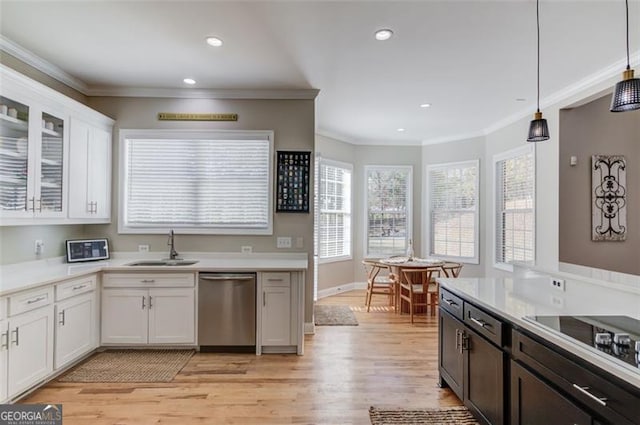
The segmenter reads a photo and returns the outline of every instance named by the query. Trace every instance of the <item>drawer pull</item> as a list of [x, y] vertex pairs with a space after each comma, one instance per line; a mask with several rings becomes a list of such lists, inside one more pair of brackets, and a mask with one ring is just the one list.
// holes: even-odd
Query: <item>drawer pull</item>
[[268, 278], [267, 281], [272, 282], [283, 282], [283, 279], [281, 278]]
[[9, 348], [9, 333], [8, 331], [3, 333], [0, 336], [4, 341], [0, 346], [0, 349], [4, 348], [7, 349]]
[[46, 299], [46, 296], [41, 296], [27, 301], [27, 304], [31, 304], [36, 303], [38, 302]]
[[17, 327], [11, 332], [14, 333], [15, 333], [15, 340], [11, 342], [17, 346], [19, 346], [19, 328]]
[[488, 327], [492, 327], [488, 323], [470, 316], [469, 315], [469, 319], [474, 323], [479, 326], [483, 328]]
[[65, 310], [62, 310], [59, 314], [60, 318], [59, 323], [59, 325], [64, 326], [65, 326]]
[[443, 298], [443, 301], [450, 306], [456, 307], [459, 305], [454, 301], [449, 299]]
[[154, 283], [155, 281], [155, 279], [145, 279], [141, 280], [141, 283]]
[[142, 308], [144, 311], [145, 307], [145, 298], [147, 297], [143, 296], [142, 297]]
[[586, 391], [590, 388], [588, 386], [582, 387], [576, 384], [573, 384], [573, 387], [582, 393], [598, 403], [603, 406], [607, 406], [606, 402], [607, 398], [602, 397], [597, 397], [588, 391]]
[[149, 309], [153, 308], [152, 307], [152, 296], [149, 296]]
[[86, 284], [82, 284], [82, 285], [75, 286], [71, 289], [74, 291], [79, 290], [86, 287], [87, 286]]

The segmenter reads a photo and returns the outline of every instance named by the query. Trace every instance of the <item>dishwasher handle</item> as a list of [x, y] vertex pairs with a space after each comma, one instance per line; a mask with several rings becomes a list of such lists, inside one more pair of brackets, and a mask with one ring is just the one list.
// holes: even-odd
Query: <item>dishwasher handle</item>
[[248, 280], [252, 280], [256, 278], [252, 275], [234, 275], [214, 276], [200, 275], [199, 278], [200, 280], [213, 281], [227, 281], [231, 280], [235, 281]]

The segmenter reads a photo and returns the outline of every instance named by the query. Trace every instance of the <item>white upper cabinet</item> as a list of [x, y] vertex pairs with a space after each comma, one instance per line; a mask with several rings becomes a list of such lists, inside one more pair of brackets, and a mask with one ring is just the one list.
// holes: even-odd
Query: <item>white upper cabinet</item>
[[113, 120], [51, 89], [0, 64], [0, 78], [2, 82], [0, 89], [0, 225], [51, 224], [62, 224], [92, 222], [108, 222], [110, 217], [111, 139]]
[[97, 219], [101, 221], [108, 221], [110, 217], [111, 147], [111, 130], [87, 123], [79, 118], [71, 117], [70, 127], [69, 215], [73, 219]]

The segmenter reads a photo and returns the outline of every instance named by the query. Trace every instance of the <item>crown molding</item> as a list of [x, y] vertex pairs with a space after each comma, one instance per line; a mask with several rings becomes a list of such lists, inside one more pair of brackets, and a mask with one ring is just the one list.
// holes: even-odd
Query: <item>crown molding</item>
[[422, 141], [422, 146], [432, 145], [444, 143], [454, 142], [468, 140], [475, 138], [482, 137], [486, 135], [484, 131], [478, 131], [476, 132], [472, 132], [455, 135], [450, 136], [446, 136], [430, 139], [426, 139]]
[[88, 86], [84, 82], [69, 74], [57, 66], [43, 59], [34, 53], [28, 50], [0, 34], [0, 50], [5, 52], [10, 55], [29, 65], [37, 70], [86, 95], [89, 90]]
[[319, 89], [206, 89], [162, 88], [92, 88], [87, 91], [87, 96], [122, 97], [165, 98], [216, 99], [267, 99], [272, 100], [276, 99], [291, 100], [312, 100], [316, 98], [319, 93]]

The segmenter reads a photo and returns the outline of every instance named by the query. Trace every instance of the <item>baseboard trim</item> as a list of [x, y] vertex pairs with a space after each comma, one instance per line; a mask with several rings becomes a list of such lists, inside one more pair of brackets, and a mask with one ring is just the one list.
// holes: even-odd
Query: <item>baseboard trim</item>
[[366, 289], [366, 282], [352, 282], [321, 290], [317, 291], [317, 298], [320, 299], [330, 296], [349, 291], [356, 289]]

